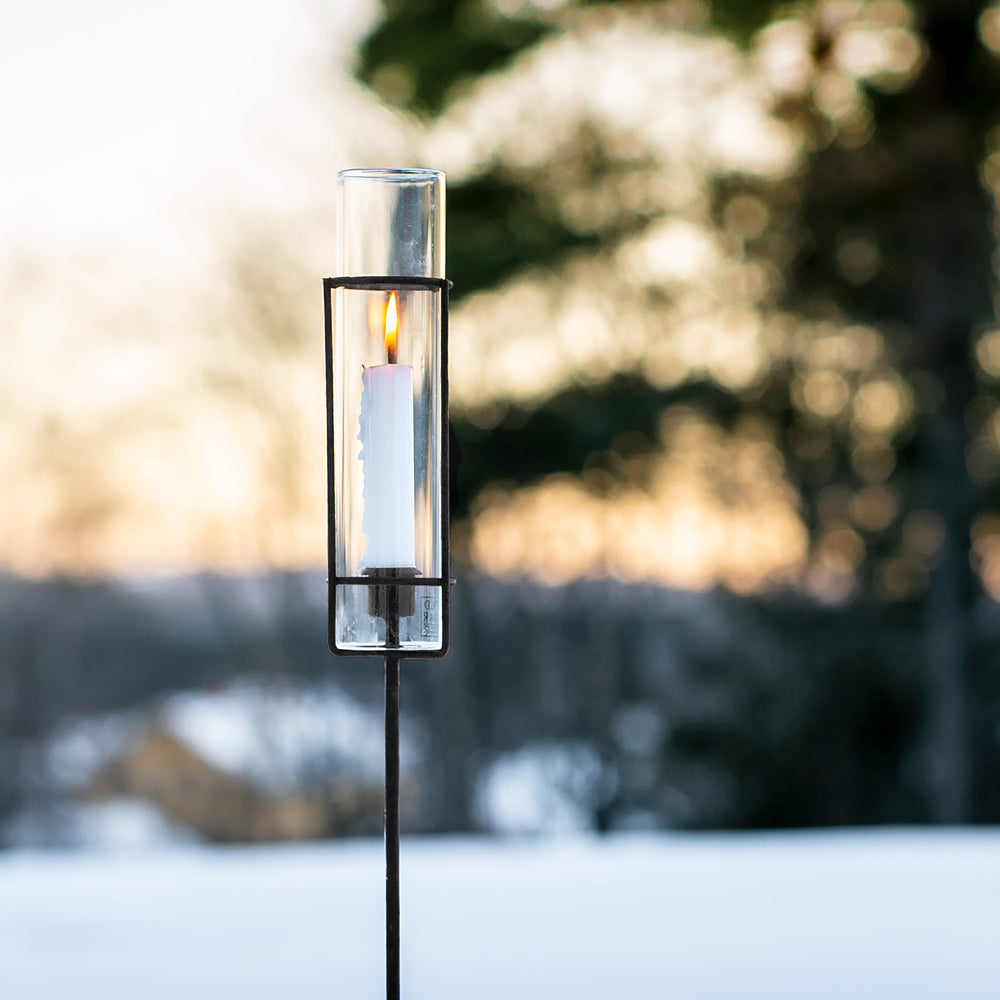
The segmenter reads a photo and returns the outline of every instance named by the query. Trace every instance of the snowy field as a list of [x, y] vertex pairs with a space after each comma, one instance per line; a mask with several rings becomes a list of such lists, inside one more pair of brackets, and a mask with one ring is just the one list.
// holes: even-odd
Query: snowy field
[[[677, 1000], [993, 1000], [1000, 996], [1000, 831], [887, 831], [791, 834], [650, 836], [538, 841], [403, 840], [402, 984], [404, 1000], [625, 1000], [638, 997]], [[213, 849], [193, 846], [121, 853], [46, 854], [20, 851], [0, 855], [0, 996], [5, 1000], [336, 1000], [384, 997], [382, 847], [376, 840], [315, 846]]]

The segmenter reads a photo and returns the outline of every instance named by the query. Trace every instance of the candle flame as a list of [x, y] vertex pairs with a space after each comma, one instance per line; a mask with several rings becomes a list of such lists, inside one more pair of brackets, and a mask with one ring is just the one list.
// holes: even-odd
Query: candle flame
[[392, 291], [387, 307], [385, 319], [385, 342], [389, 363], [396, 363], [397, 339], [398, 317], [396, 298], [396, 293]]

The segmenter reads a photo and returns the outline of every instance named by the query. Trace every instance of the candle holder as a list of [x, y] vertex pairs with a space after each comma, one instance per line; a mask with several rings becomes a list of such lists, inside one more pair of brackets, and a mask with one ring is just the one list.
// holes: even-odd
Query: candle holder
[[328, 638], [331, 651], [337, 656], [381, 656], [385, 663], [385, 802], [387, 998], [399, 997], [399, 664], [403, 657], [441, 657], [448, 651], [450, 614], [448, 393], [447, 346], [450, 282], [444, 278], [444, 174], [430, 169], [342, 170], [338, 175], [337, 260], [339, 277], [324, 279], [328, 477]]
[[435, 170], [343, 170], [338, 176], [338, 248], [340, 277], [325, 279], [328, 441], [329, 645], [335, 655], [380, 655], [395, 649], [410, 657], [438, 657], [446, 654], [449, 640], [449, 569], [447, 332], [450, 283], [444, 277], [444, 176]]

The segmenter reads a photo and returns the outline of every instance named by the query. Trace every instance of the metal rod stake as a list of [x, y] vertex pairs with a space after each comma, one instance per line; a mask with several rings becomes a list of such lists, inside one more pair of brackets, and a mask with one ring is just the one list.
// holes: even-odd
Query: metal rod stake
[[[400, 679], [400, 654], [387, 651], [385, 657], [385, 771], [384, 828], [386, 863], [386, 992], [387, 1000], [400, 1000], [400, 910], [399, 887], [399, 844], [400, 840], [399, 797], [400, 768], [399, 757]], [[386, 647], [399, 646], [398, 588], [388, 587], [388, 612], [386, 616]]]

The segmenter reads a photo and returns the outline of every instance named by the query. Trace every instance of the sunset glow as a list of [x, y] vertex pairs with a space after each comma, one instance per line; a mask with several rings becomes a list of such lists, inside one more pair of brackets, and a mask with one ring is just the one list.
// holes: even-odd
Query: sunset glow
[[794, 581], [805, 565], [808, 539], [797, 512], [795, 496], [782, 479], [780, 456], [760, 428], [748, 425], [742, 434], [730, 438], [693, 415], [682, 411], [668, 420], [664, 428], [665, 454], [636, 472], [636, 481], [606, 482], [555, 476], [532, 488], [484, 497], [473, 520], [470, 549], [473, 560], [482, 570], [502, 576], [530, 575], [555, 585], [580, 577], [598, 578], [610, 575], [628, 581], [646, 580], [678, 587], [704, 589], [721, 583], [743, 592]]
[[[0, 566], [28, 574], [318, 565], [325, 557], [323, 369], [317, 282], [331, 270], [335, 227], [330, 164], [432, 162], [457, 182], [494, 161], [536, 178], [564, 222], [580, 234], [598, 233], [614, 219], [653, 218], [647, 224], [462, 299], [451, 312], [450, 389], [453, 412], [487, 425], [510, 404], [529, 407], [570, 386], [598, 386], [622, 372], [667, 391], [695, 381], [752, 399], [776, 364], [788, 366], [794, 430], [784, 447], [803, 462], [824, 454], [832, 433], [845, 434], [859, 482], [851, 495], [828, 497], [812, 548], [777, 442], [751, 421], [724, 432], [682, 407], [665, 413], [656, 452], [612, 473], [559, 476], [480, 497], [462, 531], [474, 567], [503, 576], [527, 574], [555, 583], [607, 574], [686, 587], [800, 585], [827, 596], [847, 593], [869, 534], [902, 522], [903, 553], [884, 568], [887, 592], [905, 594], [939, 527], [905, 512], [887, 483], [896, 461], [891, 442], [915, 420], [919, 394], [889, 365], [881, 332], [831, 311], [809, 319], [782, 311], [787, 247], [765, 262], [752, 247], [779, 229], [778, 209], [744, 190], [713, 203], [716, 182], [737, 173], [769, 183], [794, 182], [807, 150], [800, 125], [773, 112], [782, 101], [810, 99], [844, 143], [862, 143], [871, 132], [871, 89], [891, 91], [909, 83], [925, 58], [908, 3], [825, 2], [777, 19], [745, 50], [707, 31], [668, 26], [627, 5], [579, 9], [572, 31], [558, 32], [517, 59], [510, 73], [483, 76], [427, 128], [388, 111], [349, 80], [353, 45], [375, 7], [357, 0], [325, 20], [309, 5], [219, 0], [156, 14], [154, 52], [127, 43], [143, 26], [123, 0], [102, 0], [84, 16], [61, 0], [47, 0], [6, 18], [0, 38], [0, 102], [15, 139], [0, 200], [7, 224], [0, 248], [0, 309], [6, 340], [0, 387], [7, 433], [0, 436]], [[885, 266], [879, 247], [862, 232], [840, 242], [834, 262], [843, 280], [861, 286]], [[368, 326], [393, 362], [407, 301], [372, 294]], [[975, 552], [988, 586], [1000, 595], [1000, 528], [981, 523]], [[583, 185], [588, 129], [626, 166]], [[1000, 379], [1000, 332], [987, 330], [975, 349], [982, 376]], [[80, 78], [66, 102], [68, 79], [29, 71], [28, 51]], [[1000, 418], [986, 416], [981, 447], [1000, 452]], [[819, 66], [811, 48], [818, 25], [831, 36], [830, 56]], [[1000, 151], [984, 165], [984, 181], [1000, 193]], [[998, 15], [991, 6], [980, 24], [987, 45], [996, 43]], [[59, 159], [53, 136], [68, 138], [80, 156]], [[341, 68], [328, 89], [331, 45]]]

